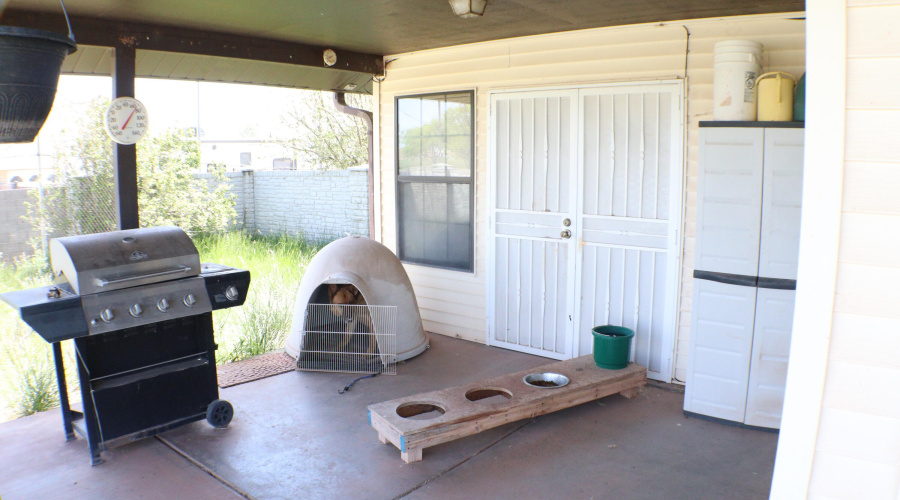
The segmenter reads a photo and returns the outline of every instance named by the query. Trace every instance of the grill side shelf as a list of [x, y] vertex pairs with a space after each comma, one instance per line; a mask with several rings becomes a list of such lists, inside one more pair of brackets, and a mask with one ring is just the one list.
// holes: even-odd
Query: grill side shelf
[[200, 353], [180, 359], [177, 359], [119, 374], [111, 375], [98, 379], [92, 379], [91, 384], [92, 390], [96, 391], [115, 388], [151, 379], [165, 373], [174, 372], [179, 372], [187, 369], [209, 365], [210, 361], [206, 353]]
[[49, 298], [48, 293], [56, 286], [46, 286], [37, 288], [0, 294], [0, 299], [18, 310], [23, 321], [38, 333], [46, 342], [53, 343], [88, 335], [88, 329], [85, 321], [80, 297], [60, 289], [61, 296], [57, 298]]
[[[251, 279], [250, 271], [213, 264], [203, 264], [200, 276], [204, 279], [210, 302], [213, 310], [223, 309], [242, 305], [246, 299]], [[233, 300], [228, 298], [227, 289], [233, 286], [238, 291], [237, 297]]]

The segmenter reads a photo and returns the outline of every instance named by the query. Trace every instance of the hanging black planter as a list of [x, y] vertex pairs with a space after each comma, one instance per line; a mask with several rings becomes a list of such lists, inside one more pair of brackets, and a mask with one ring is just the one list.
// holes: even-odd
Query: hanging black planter
[[66, 56], [78, 48], [70, 32], [69, 36], [41, 30], [27, 28], [0, 26], [0, 143], [32, 142], [42, 127], [51, 109], [55, 97], [62, 64]]

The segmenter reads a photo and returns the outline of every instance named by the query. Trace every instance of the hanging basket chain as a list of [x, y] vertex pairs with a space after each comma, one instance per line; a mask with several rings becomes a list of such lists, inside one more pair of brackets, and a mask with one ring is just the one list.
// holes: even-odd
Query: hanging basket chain
[[60, 0], [61, 5], [67, 25], [68, 31], [68, 38], [77, 43], [73, 33], [71, 25], [67, 11], [63, 0]]

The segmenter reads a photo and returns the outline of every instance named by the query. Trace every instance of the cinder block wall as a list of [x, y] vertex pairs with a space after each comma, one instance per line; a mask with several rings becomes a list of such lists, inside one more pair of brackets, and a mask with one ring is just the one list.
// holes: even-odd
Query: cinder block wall
[[30, 195], [31, 189], [11, 189], [9, 190], [0, 190], [0, 258], [8, 262], [22, 255], [32, 253], [32, 249], [29, 243], [30, 239], [39, 235], [24, 218], [26, 214], [26, 201], [34, 200]]
[[[230, 192], [235, 196], [237, 215], [232, 227], [268, 235], [287, 234], [312, 240], [331, 241], [349, 234], [368, 236], [368, 173], [366, 167], [337, 171], [250, 171], [227, 173]], [[0, 258], [9, 262], [19, 256], [33, 253], [29, 241], [39, 235], [24, 218], [26, 211], [25, 202], [33, 199], [29, 194], [31, 189], [0, 190]], [[199, 178], [205, 178], [213, 186], [212, 176], [208, 174], [197, 174]]]
[[[266, 235], [287, 234], [312, 240], [329, 241], [348, 235], [368, 236], [368, 171], [364, 166], [346, 170], [332, 171], [256, 171], [230, 172], [226, 174], [231, 192], [235, 197], [237, 215], [234, 227]], [[210, 178], [209, 174], [198, 174], [202, 178]]]

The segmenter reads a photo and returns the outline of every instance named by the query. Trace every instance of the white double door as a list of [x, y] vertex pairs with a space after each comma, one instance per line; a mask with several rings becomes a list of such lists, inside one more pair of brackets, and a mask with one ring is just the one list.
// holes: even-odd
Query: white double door
[[671, 381], [678, 291], [683, 177], [682, 83], [677, 81], [521, 92], [495, 92], [490, 94], [489, 155], [489, 236], [488, 344], [562, 360], [592, 353], [592, 327], [607, 324], [625, 326], [637, 332], [632, 347], [632, 360], [648, 368], [648, 377]]

